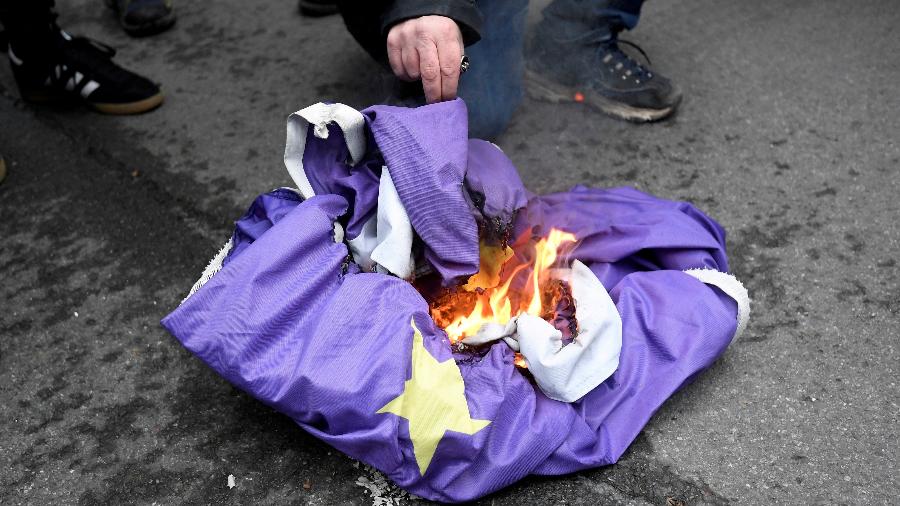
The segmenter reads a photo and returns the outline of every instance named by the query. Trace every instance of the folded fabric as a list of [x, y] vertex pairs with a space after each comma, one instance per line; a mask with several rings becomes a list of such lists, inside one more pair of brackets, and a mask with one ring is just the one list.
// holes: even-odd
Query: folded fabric
[[477, 139], [469, 139], [467, 165], [464, 182], [467, 194], [471, 199], [477, 211], [476, 218], [482, 231], [481, 236], [488, 244], [505, 245], [510, 238], [514, 221], [518, 211], [524, 208], [527, 203], [528, 193], [524, 187], [513, 164], [500, 148], [490, 142]]

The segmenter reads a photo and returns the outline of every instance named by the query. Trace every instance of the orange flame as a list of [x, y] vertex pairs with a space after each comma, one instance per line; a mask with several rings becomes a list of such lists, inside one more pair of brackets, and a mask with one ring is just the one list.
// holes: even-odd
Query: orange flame
[[[562, 246], [576, 242], [575, 235], [552, 228], [550, 233], [535, 244], [532, 262], [512, 266], [512, 251], [508, 248], [503, 252], [492, 251], [490, 247], [482, 246], [482, 270], [501, 274], [501, 267], [505, 267], [501, 276], [473, 275], [465, 286], [466, 290], [473, 291], [465, 299], [453, 297], [447, 300], [442, 300], [431, 308], [432, 316], [438, 325], [443, 327], [453, 344], [477, 333], [483, 324], [491, 322], [505, 325], [513, 316], [524, 313], [540, 316], [548, 309], [544, 303], [550, 272], [558, 258], [559, 250]], [[524, 289], [511, 297], [510, 288], [520, 273], [529, 268], [531, 269]], [[498, 286], [477, 286], [479, 282], [484, 282], [491, 278], [504, 281]], [[500, 265], [486, 265], [485, 258], [502, 264]], [[470, 302], [474, 296], [474, 307], [466, 312]]]

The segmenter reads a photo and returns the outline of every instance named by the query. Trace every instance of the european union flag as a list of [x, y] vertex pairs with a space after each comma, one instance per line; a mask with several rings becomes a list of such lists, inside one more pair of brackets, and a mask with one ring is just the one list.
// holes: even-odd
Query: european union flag
[[[374, 466], [412, 494], [451, 503], [475, 499], [532, 474], [555, 475], [615, 463], [662, 403], [719, 357], [746, 322], [750, 306], [745, 289], [728, 273], [723, 229], [689, 203], [661, 200], [628, 187], [602, 190], [577, 187], [568, 192], [535, 197], [526, 191], [508, 158], [489, 143], [467, 139], [465, 105], [460, 100], [413, 109], [379, 106], [360, 112], [339, 104], [318, 104], [290, 116], [285, 163], [298, 187], [261, 194], [237, 223], [233, 236], [211, 263], [184, 302], [161, 322], [182, 344], [230, 382], [293, 419], [299, 426], [350, 456]], [[566, 259], [590, 281], [587, 295], [610, 301], [599, 324], [610, 371], [588, 382], [582, 360], [591, 360], [585, 327], [576, 330], [568, 345], [559, 337], [539, 356], [517, 335], [462, 349], [434, 322], [420, 280], [431, 276], [441, 287], [457, 286], [479, 271], [480, 242], [489, 236], [498, 242], [553, 228], [575, 235], [578, 242]], [[531, 374], [517, 367], [517, 349], [536, 366]], [[562, 400], [546, 386], [553, 382], [579, 398]], [[575, 304], [585, 320], [592, 306]]]

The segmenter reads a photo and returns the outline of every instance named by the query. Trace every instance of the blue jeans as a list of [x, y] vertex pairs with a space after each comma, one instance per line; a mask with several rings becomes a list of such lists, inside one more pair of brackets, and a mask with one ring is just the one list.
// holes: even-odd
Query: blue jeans
[[[459, 95], [465, 100], [468, 107], [470, 137], [492, 139], [504, 131], [511, 117], [520, 104], [524, 94], [522, 79], [524, 68], [523, 47], [528, 0], [480, 0], [477, 5], [485, 18], [480, 41], [465, 50], [471, 61], [470, 69], [460, 78]], [[643, 0], [555, 0], [543, 11], [544, 17], [537, 29], [535, 46], [562, 44], [585, 37], [596, 37], [598, 32], [609, 34], [637, 26]]]

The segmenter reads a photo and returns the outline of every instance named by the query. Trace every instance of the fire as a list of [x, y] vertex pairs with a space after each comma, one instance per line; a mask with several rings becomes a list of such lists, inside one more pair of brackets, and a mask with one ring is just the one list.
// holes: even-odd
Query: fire
[[[438, 325], [444, 328], [452, 343], [477, 333], [483, 324], [491, 322], [505, 324], [514, 316], [523, 313], [541, 316], [554, 309], [553, 305], [556, 301], [550, 272], [558, 260], [559, 251], [562, 247], [576, 242], [575, 235], [552, 228], [547, 237], [540, 239], [535, 245], [531, 261], [523, 261], [513, 255], [513, 251], [508, 247], [501, 251], [495, 247], [482, 245], [481, 252], [482, 264], [480, 273], [471, 277], [462, 292], [458, 292], [442, 298], [432, 303], [431, 314]], [[524, 283], [524, 287], [512, 289]]]

